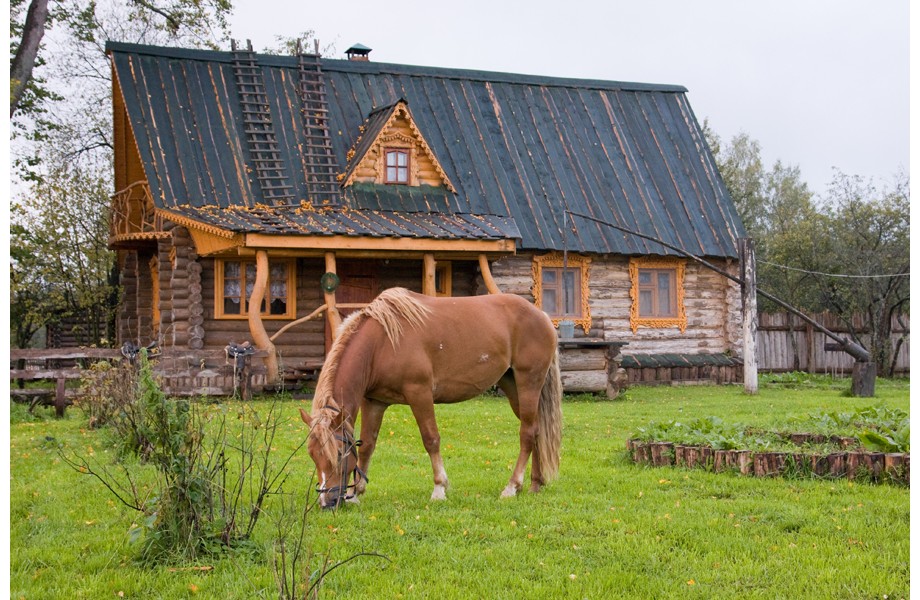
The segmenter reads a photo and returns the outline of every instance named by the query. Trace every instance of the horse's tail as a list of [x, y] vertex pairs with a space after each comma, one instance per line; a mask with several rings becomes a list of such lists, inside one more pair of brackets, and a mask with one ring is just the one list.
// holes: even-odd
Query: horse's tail
[[542, 389], [539, 404], [539, 432], [536, 444], [542, 475], [545, 483], [555, 479], [558, 473], [560, 458], [562, 426], [562, 412], [561, 408], [562, 394], [562, 387], [559, 363], [558, 349], [556, 348]]

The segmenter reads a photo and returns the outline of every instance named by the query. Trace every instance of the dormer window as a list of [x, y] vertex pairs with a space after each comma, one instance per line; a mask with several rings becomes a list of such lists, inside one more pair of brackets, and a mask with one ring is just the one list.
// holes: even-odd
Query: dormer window
[[385, 183], [390, 184], [409, 184], [409, 153], [408, 149], [403, 149], [389, 148], [385, 150]]

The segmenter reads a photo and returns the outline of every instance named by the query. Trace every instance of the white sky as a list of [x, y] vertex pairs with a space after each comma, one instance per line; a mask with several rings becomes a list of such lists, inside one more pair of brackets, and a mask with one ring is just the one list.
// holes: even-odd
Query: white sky
[[238, 40], [251, 39], [257, 51], [276, 45], [275, 35], [291, 36], [313, 29], [323, 46], [334, 44], [333, 58], [344, 58], [344, 51], [356, 41], [372, 48], [371, 61], [569, 77], [675, 84], [688, 87], [690, 103], [701, 123], [705, 118], [725, 141], [743, 130], [761, 143], [767, 167], [777, 160], [798, 165], [812, 192], [823, 193], [836, 167], [848, 174], [875, 178], [876, 183], [886, 183], [899, 168], [909, 168], [909, 6], [907, 0], [762, 0], [757, 3], [739, 0], [568, 0], [467, 0], [441, 3], [436, 0], [344, 0], [308, 3], [301, 0], [236, 0], [231, 34]]

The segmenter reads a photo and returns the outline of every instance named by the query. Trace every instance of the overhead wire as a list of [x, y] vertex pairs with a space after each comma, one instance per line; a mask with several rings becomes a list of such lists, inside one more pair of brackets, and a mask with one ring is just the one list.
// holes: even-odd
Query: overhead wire
[[869, 275], [839, 274], [814, 271], [792, 267], [786, 265], [782, 265], [761, 259], [756, 259], [757, 262], [786, 270], [790, 270], [807, 274], [831, 277], [860, 279], [873, 278], [881, 278], [906, 277], [910, 276], [910, 272], [893, 274]]

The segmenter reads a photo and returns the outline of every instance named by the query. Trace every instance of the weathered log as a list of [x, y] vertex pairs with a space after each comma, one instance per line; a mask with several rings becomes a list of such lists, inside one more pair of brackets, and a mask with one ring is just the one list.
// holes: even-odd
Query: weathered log
[[901, 453], [888, 453], [884, 455], [883, 464], [883, 468], [886, 475], [892, 482], [898, 483], [909, 482], [909, 455]]
[[754, 455], [754, 461], [753, 469], [754, 475], [760, 477], [771, 477], [780, 475], [785, 471], [788, 454], [781, 452], [761, 452]]
[[605, 371], [607, 367], [607, 361], [602, 348], [593, 349], [571, 348], [562, 350], [559, 359], [561, 371]]
[[656, 442], [651, 444], [650, 443], [651, 459], [652, 464], [656, 466], [671, 466], [674, 462], [674, 444], [670, 442]]
[[833, 478], [841, 478], [847, 475], [847, 453], [832, 453], [827, 455], [828, 467], [828, 475]]
[[568, 392], [598, 392], [606, 390], [607, 374], [603, 371], [568, 371], [561, 373], [561, 380], [563, 385], [563, 389]]
[[737, 452], [737, 463], [739, 471], [742, 475], [751, 475], [753, 468], [753, 461], [750, 450], [741, 450]]
[[872, 362], [865, 362], [857, 360], [853, 365], [851, 389], [851, 394], [855, 397], [873, 397], [875, 394], [875, 383], [877, 372], [876, 364]]

